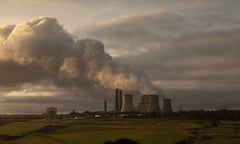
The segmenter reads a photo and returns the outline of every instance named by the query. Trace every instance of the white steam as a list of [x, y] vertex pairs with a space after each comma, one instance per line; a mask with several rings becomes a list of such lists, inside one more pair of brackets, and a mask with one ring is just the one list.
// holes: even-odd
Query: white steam
[[[15, 26], [4, 26], [0, 27], [0, 62], [1, 74], [6, 76], [0, 76], [0, 86], [21, 84], [27, 82], [35, 82], [47, 79], [51, 79], [55, 85], [65, 88], [77, 88], [79, 89], [89, 87], [94, 87], [96, 86], [111, 89], [120, 88], [131, 91], [137, 91], [143, 93], [159, 93], [158, 88], [153, 85], [145, 73], [137, 72], [130, 69], [118, 65], [112, 60], [111, 56], [104, 51], [104, 46], [100, 41], [89, 39], [83, 39], [75, 41], [71, 35], [65, 31], [61, 25], [60, 26], [55, 18], [45, 17], [38, 18], [35, 18], [27, 22], [22, 23]], [[17, 75], [12, 75], [14, 70]]]

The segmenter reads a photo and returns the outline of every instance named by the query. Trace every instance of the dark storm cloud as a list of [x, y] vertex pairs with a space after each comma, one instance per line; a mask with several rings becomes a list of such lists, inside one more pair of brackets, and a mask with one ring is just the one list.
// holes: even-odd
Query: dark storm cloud
[[47, 77], [47, 75], [43, 73], [42, 69], [38, 66], [33, 64], [27, 65], [20, 65], [14, 62], [10, 61], [4, 61], [6, 62], [0, 61], [0, 70], [1, 68], [0, 75], [0, 80], [1, 78], [0, 84], [2, 87], [17, 86], [15, 85], [20, 84], [24, 81], [25, 82], [30, 82], [30, 81], [34, 82], [41, 80], [41, 77]]

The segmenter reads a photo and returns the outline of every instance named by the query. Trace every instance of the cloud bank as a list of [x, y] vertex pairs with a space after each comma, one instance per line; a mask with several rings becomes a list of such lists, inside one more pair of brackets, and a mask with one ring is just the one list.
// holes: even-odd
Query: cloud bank
[[[189, 108], [204, 108], [217, 106], [240, 107], [235, 101], [240, 101], [235, 95], [239, 94], [240, 76], [240, 64], [239, 66], [240, 54], [239, 48], [240, 42], [240, 20], [239, 16], [233, 13], [207, 13], [195, 14], [191, 16], [185, 15], [180, 15], [165, 11], [157, 11], [150, 13], [120, 18], [94, 26], [88, 27], [84, 30], [80, 29], [75, 33], [80, 37], [87, 36], [98, 39], [104, 42], [106, 46], [106, 50], [114, 56], [114, 59], [120, 62], [127, 62], [132, 65], [135, 69], [143, 69], [150, 77], [156, 85], [161, 86], [168, 96], [176, 100], [174, 103], [177, 105], [185, 105]], [[215, 100], [218, 94], [218, 100]], [[204, 100], [209, 101], [204, 103]]]
[[137, 91], [143, 93], [158, 93], [158, 88], [153, 85], [147, 75], [141, 72], [136, 72], [128, 67], [120, 66], [112, 60], [111, 56], [104, 51], [104, 45], [99, 41], [91, 39], [86, 39], [74, 40], [70, 34], [64, 30], [63, 26], [59, 25], [55, 18], [47, 17], [41, 17], [37, 18], [34, 18], [29, 21], [13, 26], [4, 26], [0, 27], [0, 66], [1, 70], [0, 79], [0, 83], [2, 87], [21, 85], [25, 83], [36, 83], [49, 80], [55, 85], [62, 88], [74, 88], [80, 90], [83, 88], [101, 88], [110, 89], [121, 88], [128, 91]]

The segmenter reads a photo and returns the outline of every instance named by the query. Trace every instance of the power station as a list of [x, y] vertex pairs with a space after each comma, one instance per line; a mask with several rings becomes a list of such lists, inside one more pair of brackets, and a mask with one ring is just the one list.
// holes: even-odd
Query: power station
[[[119, 89], [116, 89], [115, 92], [115, 112], [119, 112], [123, 113], [130, 112], [134, 112], [133, 99], [134, 95], [132, 94], [123, 94], [123, 90]], [[148, 94], [142, 96], [141, 101], [139, 104], [138, 109], [139, 113], [156, 113], [156, 114], [161, 112], [159, 103], [159, 95], [155, 94]], [[163, 110], [162, 112], [167, 113], [171, 113], [172, 111], [171, 103], [171, 99], [164, 99], [163, 102]], [[135, 111], [137, 111], [136, 109]]]
[[[162, 112], [165, 116], [165, 114], [172, 114], [173, 110], [172, 111], [171, 99], [167, 98], [163, 98], [163, 106], [162, 111], [161, 111], [159, 103], [159, 95], [155, 94], [148, 94], [142, 95], [140, 102], [138, 106], [134, 107], [134, 96], [133, 94], [129, 92], [125, 92], [124, 93], [122, 89], [115, 89], [115, 100], [114, 98], [115, 103], [114, 107], [114, 111], [108, 111], [107, 107], [108, 103], [106, 98], [104, 98], [103, 105], [103, 111], [97, 111], [92, 113], [87, 111], [82, 114], [85, 116], [89, 118], [96, 118], [117, 117], [142, 117], [140, 116], [146, 117], [144, 116], [151, 117], [160, 116]], [[57, 118], [57, 108], [55, 107], [48, 107], [46, 110], [46, 115], [49, 120]], [[77, 115], [76, 114], [74, 110], [73, 111], [70, 115], [72, 116], [73, 114]]]

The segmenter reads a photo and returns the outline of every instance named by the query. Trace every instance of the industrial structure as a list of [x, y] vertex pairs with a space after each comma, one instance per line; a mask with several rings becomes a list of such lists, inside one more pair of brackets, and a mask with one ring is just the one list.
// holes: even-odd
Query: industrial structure
[[125, 94], [122, 98], [122, 103], [121, 112], [130, 112], [134, 111], [133, 106], [133, 95], [129, 94]]
[[159, 96], [157, 95], [150, 94], [152, 95], [144, 95], [142, 96], [142, 100], [139, 104], [139, 112], [142, 113], [159, 113], [160, 111], [159, 100]]
[[104, 112], [107, 112], [107, 101], [108, 100], [104, 99]]
[[115, 110], [116, 112], [120, 112], [121, 111], [122, 103], [122, 90], [120, 89], [116, 89], [115, 92]]
[[123, 101], [122, 103], [123, 99], [122, 96], [123, 92], [120, 88], [119, 92], [119, 96], [118, 103], [119, 101], [118, 110], [120, 111], [122, 107], [122, 105]]
[[[142, 96], [141, 101], [138, 108], [139, 109], [139, 113], [146, 114], [150, 113], [153, 114], [153, 113], [158, 114], [161, 112], [159, 102], [159, 95], [155, 94], [148, 94]], [[124, 94], [123, 96], [123, 91], [120, 89], [116, 89], [115, 92], [115, 112], [122, 112], [120, 113], [128, 112], [132, 112], [134, 111], [133, 100], [133, 95], [131, 94]], [[163, 113], [172, 113], [171, 99], [166, 98], [164, 99], [163, 100]]]
[[172, 109], [171, 103], [171, 99], [167, 98], [166, 98], [164, 99], [163, 100], [163, 113], [172, 113], [173, 112]]
[[143, 95], [140, 103], [139, 104], [139, 112], [142, 113], [147, 113], [148, 112], [147, 109], [148, 111], [149, 100], [149, 96], [147, 95]]
[[57, 115], [57, 108], [55, 107], [49, 107], [46, 109], [46, 113], [49, 119], [52, 119], [56, 117]]

